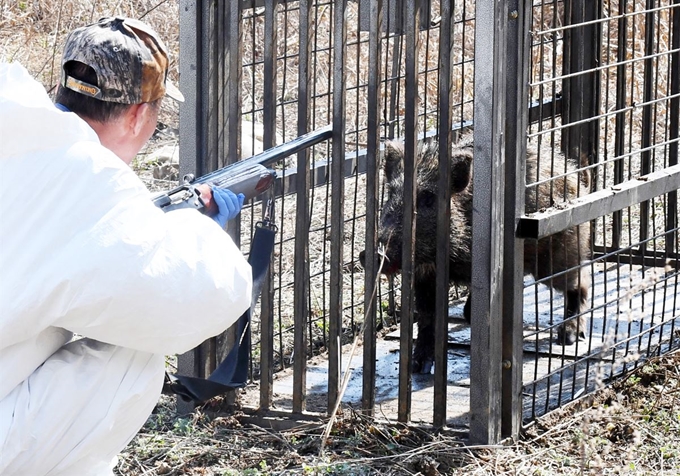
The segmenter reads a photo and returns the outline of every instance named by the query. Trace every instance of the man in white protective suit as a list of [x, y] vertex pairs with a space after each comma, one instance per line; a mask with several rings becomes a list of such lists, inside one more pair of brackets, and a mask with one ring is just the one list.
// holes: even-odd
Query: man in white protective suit
[[154, 132], [161, 100], [166, 95], [182, 101], [181, 93], [167, 81], [168, 57], [164, 45], [153, 30], [140, 21], [108, 17], [95, 24], [75, 30], [67, 38], [62, 61], [63, 70], [55, 107], [43, 87], [18, 64], [0, 63], [0, 353], [0, 475], [40, 476], [45, 475], [111, 475], [118, 454], [140, 429], [158, 401], [164, 378], [164, 355], [186, 352], [229, 327], [251, 305], [251, 268], [222, 227], [240, 211], [244, 198], [227, 191], [211, 191], [220, 211], [213, 219], [189, 208], [165, 213], [153, 205], [149, 191], [128, 165]]

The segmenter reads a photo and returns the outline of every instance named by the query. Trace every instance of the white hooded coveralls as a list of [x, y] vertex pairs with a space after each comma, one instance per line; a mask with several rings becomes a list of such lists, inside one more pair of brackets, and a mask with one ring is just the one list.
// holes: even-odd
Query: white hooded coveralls
[[[165, 355], [183, 353], [228, 328], [250, 305], [252, 270], [228, 235], [211, 219], [193, 210], [178, 210], [166, 214], [152, 204], [151, 195], [139, 178], [123, 161], [101, 145], [95, 132], [75, 114], [60, 111], [53, 105], [43, 87], [20, 64], [0, 64], [0, 475], [111, 475], [117, 453], [135, 436], [156, 404], [162, 387]], [[73, 341], [73, 334], [84, 337]]]

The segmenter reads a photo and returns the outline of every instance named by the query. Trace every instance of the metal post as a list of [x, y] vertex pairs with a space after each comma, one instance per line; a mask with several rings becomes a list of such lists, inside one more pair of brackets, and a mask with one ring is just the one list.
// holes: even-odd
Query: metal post
[[344, 214], [344, 173], [345, 119], [345, 51], [347, 40], [345, 20], [347, 0], [338, 0], [334, 3], [333, 20], [333, 129], [331, 176], [332, 183], [331, 202], [331, 214], [333, 218], [331, 226], [331, 248], [329, 338], [329, 370], [328, 393], [328, 408], [332, 410], [340, 393], [340, 377], [342, 366], [342, 349], [341, 345], [343, 304], [343, 268]]
[[508, 1], [500, 0], [496, 2], [476, 2], [475, 62], [474, 146], [472, 272], [471, 293], [471, 311], [473, 318], [471, 324], [470, 441], [475, 443], [494, 444], [501, 439], [501, 401], [502, 317], [503, 247], [505, 191], [504, 132], [505, 123], [506, 37], [508, 14]]
[[[655, 14], [652, 10], [656, 4], [656, 0], [646, 0], [645, 27], [645, 54], [643, 80], [643, 100], [645, 104], [642, 109], [642, 141], [641, 146], [643, 150], [641, 154], [640, 175], [648, 175], [652, 170], [652, 153], [651, 146], [653, 142], [652, 136], [655, 128], [653, 121], [653, 107], [651, 103], [656, 89], [654, 70], [654, 61], [651, 56], [655, 53]], [[639, 251], [643, 256], [648, 245], [646, 241], [649, 237], [650, 215], [650, 201], [640, 202], [640, 215], [639, 236], [640, 244]]]
[[451, 134], [452, 124], [451, 106], [453, 102], [453, 79], [451, 61], [454, 46], [453, 17], [453, 0], [442, 0], [441, 5], [441, 17], [439, 47], [439, 105], [438, 128], [439, 152], [439, 169], [437, 207], [437, 253], [436, 282], [434, 328], [435, 343], [434, 354], [434, 380], [433, 423], [434, 427], [442, 427], [446, 424], [447, 394], [447, 377], [448, 311], [450, 228], [451, 213], [450, 202], [450, 185], [451, 165], [450, 161], [452, 146]]
[[[677, 51], [680, 47], [680, 0], [675, 0], [672, 16], [672, 28], [671, 49], [676, 51], [672, 56], [671, 63], [670, 94], [674, 98], [670, 100], [669, 109], [669, 115], [670, 119], [669, 132], [669, 140], [673, 141], [669, 146], [668, 154], [669, 158], [668, 162], [668, 166], [673, 166], [678, 164], [679, 146], [677, 141], [680, 136], [680, 98], [677, 97], [680, 92], [680, 52]], [[678, 237], [677, 227], [678, 225], [678, 191], [669, 192], [666, 216], [666, 247], [665, 251], [667, 256], [673, 255], [677, 257], [678, 247], [677, 241]]]
[[[616, 110], [621, 111], [625, 109], [627, 102], [627, 77], [625, 61], [627, 57], [627, 45], [628, 41], [627, 34], [627, 17], [623, 15], [627, 9], [627, 0], [620, 0], [619, 7], [619, 15], [622, 15], [618, 21], [617, 63], [619, 63], [617, 67], [616, 92]], [[619, 112], [616, 116], [615, 129], [615, 147], [614, 151], [615, 157], [621, 157], [625, 152], [625, 146], [626, 138], [625, 134], [626, 122], [626, 112]], [[621, 211], [613, 212], [612, 219], [612, 249], [620, 248], [623, 228], [623, 219]], [[624, 175], [625, 159], [617, 159], [614, 164], [614, 184], [622, 183], [625, 179]]]
[[[197, 173], [200, 169], [200, 159], [204, 154], [204, 144], [199, 132], [202, 128], [201, 98], [199, 85], [201, 81], [202, 64], [201, 49], [201, 28], [202, 6], [200, 1], [189, 1], [183, 0], [180, 5], [180, 82], [179, 86], [186, 100], [179, 107], [180, 119], [179, 123], [180, 137], [179, 145], [180, 151], [180, 177], [188, 173]], [[195, 349], [178, 356], [178, 373], [190, 376], [199, 376], [198, 362], [199, 352]], [[193, 403], [177, 398], [177, 414], [184, 414], [192, 412], [194, 408]]]
[[378, 172], [380, 137], [379, 115], [380, 107], [381, 49], [382, 0], [370, 0], [369, 5], [369, 35], [368, 82], [367, 103], [368, 101], [366, 176], [366, 234], [365, 287], [364, 310], [365, 308], [362, 401], [362, 409], [372, 416], [375, 407], [376, 357], [376, 297], [374, 293], [378, 271], [376, 244], [378, 205]]
[[[599, 66], [601, 46], [601, 23], [591, 23], [565, 30], [563, 64], [564, 74], [572, 74], [591, 70]], [[567, 124], [598, 116], [600, 99], [600, 77], [598, 72], [594, 71], [575, 75], [563, 81], [563, 123]], [[597, 120], [565, 128], [562, 139], [562, 147], [565, 155], [572, 157], [579, 163], [582, 154], [586, 154], [591, 164], [596, 162], [599, 137], [599, 124]], [[577, 25], [601, 18], [601, 0], [567, 0], [565, 4], [565, 25]]]
[[[294, 286], [294, 349], [295, 347], [293, 394], [293, 412], [300, 413], [306, 409], [306, 365], [308, 345], [306, 332], [308, 320], [309, 273], [308, 254], [308, 244], [310, 216], [310, 201], [309, 197], [311, 180], [310, 171], [310, 154], [308, 149], [298, 153], [297, 162], [298, 171], [296, 183], [297, 211], [295, 243]], [[298, 137], [309, 131], [309, 118], [310, 86], [312, 78], [312, 69], [310, 65], [312, 25], [310, 0], [301, 0], [299, 8], [298, 113]]]
[[[238, 160], [240, 152], [240, 74], [241, 66], [240, 43], [240, 8], [237, 2], [217, 2], [213, 0], [183, 1], [180, 5], [180, 86], [185, 94], [185, 101], [180, 107], [180, 177], [189, 172], [199, 176]], [[233, 330], [229, 330], [220, 336], [208, 340], [192, 351], [178, 357], [178, 371], [184, 375], [206, 378], [226, 354], [235, 338]], [[230, 225], [230, 233], [238, 245], [240, 235], [238, 223]], [[186, 404], [178, 402], [178, 412], [192, 411]]]
[[[276, 16], [279, 4], [279, 0], [265, 0], [264, 9], [264, 31], [270, 32], [264, 36], [264, 57], [263, 116], [264, 127], [263, 148], [267, 149], [275, 145], [276, 106], [276, 95], [277, 61], [276, 49], [277, 39]], [[267, 410], [270, 406], [273, 398], [274, 348], [274, 329], [272, 285], [270, 268], [262, 290], [260, 320], [261, 318], [261, 334], [260, 397], [260, 407]], [[266, 199], [262, 204], [263, 210], [267, 207]]]
[[524, 241], [516, 237], [519, 220], [524, 210], [527, 133], [529, 119], [528, 100], [530, 57], [531, 0], [509, 0], [507, 39], [507, 77], [517, 79], [506, 83], [505, 153], [506, 157], [504, 246], [503, 323], [501, 437], [516, 437], [521, 429], [522, 419], [523, 320], [523, 271]]
[[414, 0], [407, 0], [403, 19], [405, 34], [405, 86], [406, 94], [404, 122], [405, 128], [404, 175], [404, 198], [402, 274], [400, 341], [398, 421], [405, 422], [410, 419], [411, 401], [411, 384], [413, 337], [413, 314], [414, 310], [413, 287], [413, 271], [416, 221], [415, 212], [415, 199], [416, 195], [415, 168], [418, 101], [418, 81], [417, 70], [418, 48], [418, 3]]

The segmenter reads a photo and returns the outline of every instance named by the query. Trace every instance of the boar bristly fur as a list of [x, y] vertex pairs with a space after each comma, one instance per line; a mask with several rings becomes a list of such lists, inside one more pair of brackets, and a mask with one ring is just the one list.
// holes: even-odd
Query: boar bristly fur
[[[414, 262], [414, 304], [418, 328], [418, 335], [414, 350], [414, 372], [429, 372], [433, 363], [436, 274], [437, 195], [438, 173], [438, 145], [436, 139], [419, 142], [416, 158], [416, 220]], [[583, 312], [586, 306], [591, 277], [579, 264], [590, 257], [590, 237], [587, 225], [580, 225], [540, 240], [525, 240], [524, 271], [538, 279], [558, 275], [545, 283], [565, 295], [565, 319], [558, 331], [558, 341], [567, 345], [573, 344], [584, 332], [586, 324]], [[449, 251], [449, 283], [469, 285], [471, 280], [472, 192], [473, 151], [472, 141], [468, 138], [453, 146], [451, 156], [450, 202], [451, 208]], [[404, 179], [403, 170], [404, 145], [399, 141], [386, 142], [383, 166], [387, 196], [381, 214], [377, 242], [384, 247], [384, 261], [381, 273], [392, 274], [400, 271], [402, 256]], [[590, 181], [586, 172], [573, 173], [579, 166], [558, 153], [543, 155], [550, 158], [538, 162], [536, 152], [530, 151], [527, 157], [527, 183], [532, 183], [558, 175], [564, 176], [527, 189], [525, 198], [527, 212], [541, 210], [573, 199], [589, 191]], [[466, 319], [470, 320], [469, 298], [463, 311]], [[365, 257], [363, 251], [360, 256], [362, 265]]]

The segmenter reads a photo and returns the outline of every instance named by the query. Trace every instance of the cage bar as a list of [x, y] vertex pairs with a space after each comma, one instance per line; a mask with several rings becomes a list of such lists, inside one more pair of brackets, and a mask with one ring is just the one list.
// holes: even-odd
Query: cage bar
[[413, 1], [407, 1], [403, 19], [405, 35], [405, 108], [404, 125], [405, 129], [404, 142], [404, 192], [402, 271], [400, 341], [398, 420], [402, 422], [410, 421], [411, 405], [412, 377], [413, 325], [414, 304], [413, 287], [413, 272], [416, 219], [415, 209], [416, 201], [416, 149], [418, 100], [417, 63], [419, 40], [417, 25], [419, 16], [419, 5]]
[[366, 219], [364, 297], [363, 362], [362, 399], [361, 409], [367, 414], [374, 415], [376, 393], [376, 344], [378, 273], [379, 268], [377, 248], [377, 226], [379, 190], [380, 131], [379, 114], [381, 106], [380, 91], [382, 43], [380, 37], [382, 18], [382, 0], [374, 0], [369, 3], [368, 13], [369, 23], [369, 42], [367, 98], [368, 111], [367, 120], [366, 194]]

